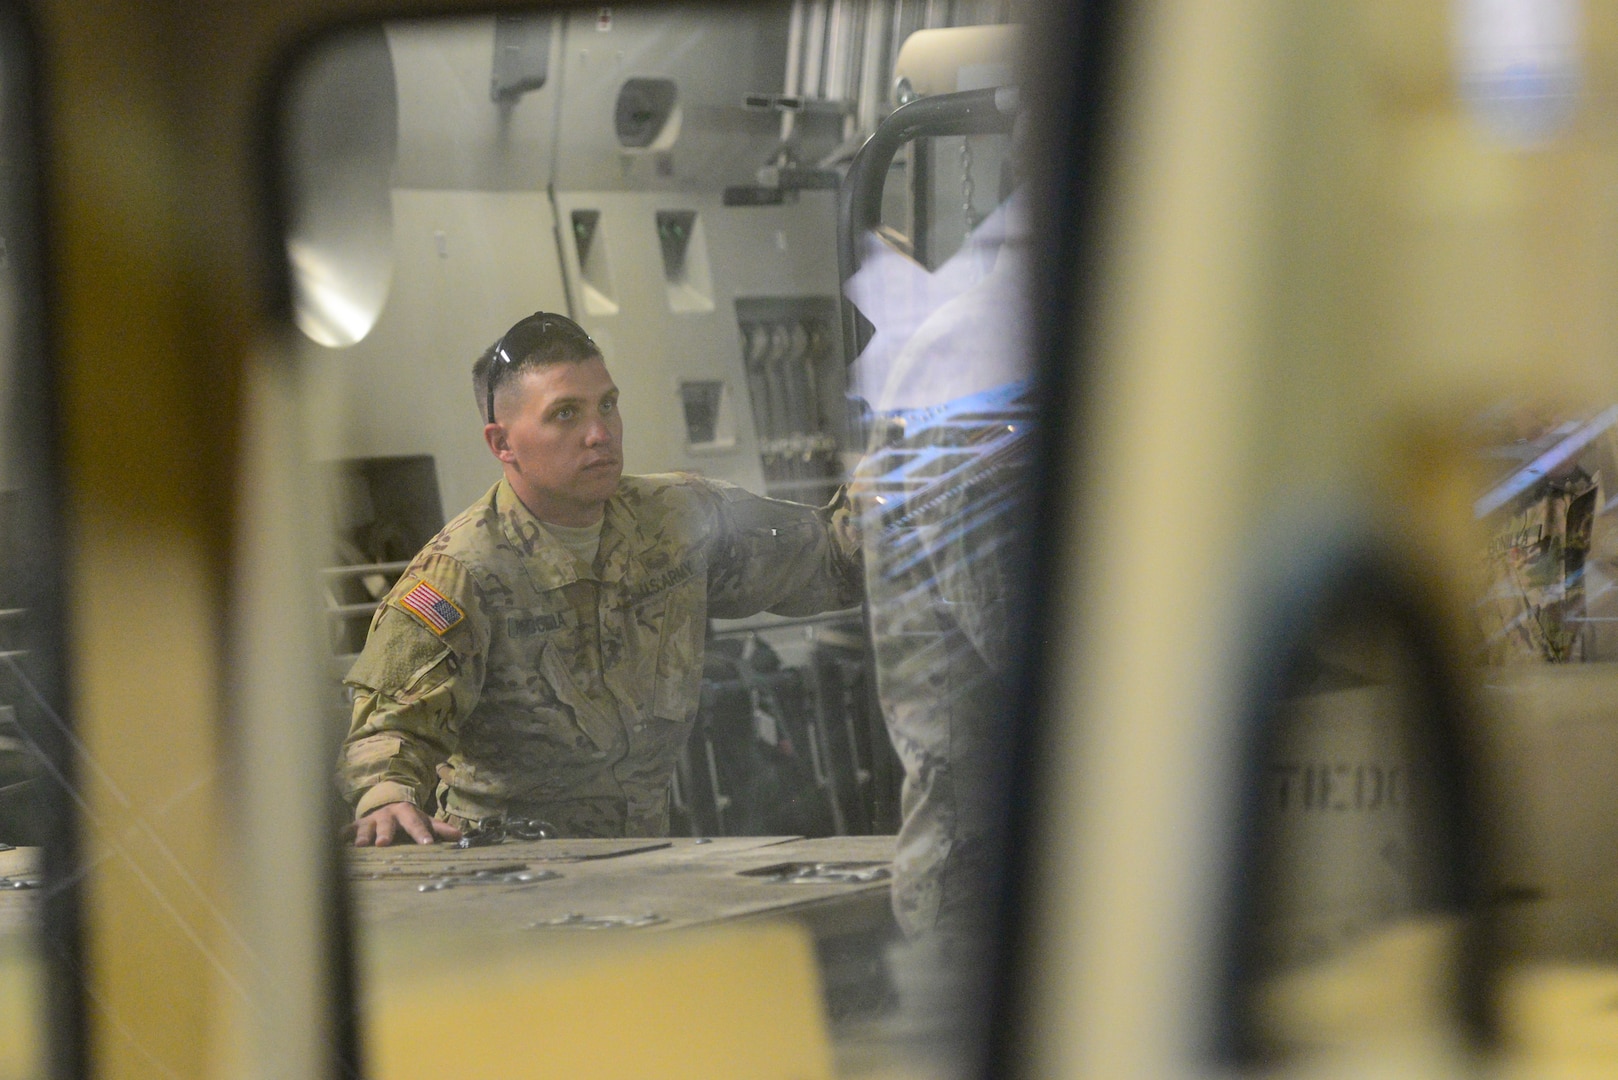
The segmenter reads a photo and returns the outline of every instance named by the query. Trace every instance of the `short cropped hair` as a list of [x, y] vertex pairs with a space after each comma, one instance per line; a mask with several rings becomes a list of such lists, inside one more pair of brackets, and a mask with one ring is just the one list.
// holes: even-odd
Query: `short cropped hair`
[[[494, 395], [515, 376], [527, 370], [536, 370], [559, 363], [579, 363], [603, 358], [601, 350], [583, 328], [566, 316], [547, 312], [537, 312], [518, 322], [476, 359], [472, 370], [473, 386], [479, 409], [487, 422], [493, 422]], [[490, 379], [495, 383], [491, 393]]]

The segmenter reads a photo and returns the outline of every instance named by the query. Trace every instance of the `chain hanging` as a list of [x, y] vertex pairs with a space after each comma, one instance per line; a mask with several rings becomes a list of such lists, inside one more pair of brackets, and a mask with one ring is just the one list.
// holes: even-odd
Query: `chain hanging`
[[960, 153], [960, 161], [962, 173], [961, 187], [963, 216], [966, 231], [969, 235], [977, 226], [981, 220], [974, 207], [975, 187], [972, 172], [973, 159], [969, 137], [963, 136]]

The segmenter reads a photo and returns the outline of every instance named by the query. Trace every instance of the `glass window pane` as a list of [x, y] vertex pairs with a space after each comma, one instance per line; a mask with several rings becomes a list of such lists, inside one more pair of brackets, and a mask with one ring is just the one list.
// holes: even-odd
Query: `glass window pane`
[[[1039, 428], [1025, 296], [1034, 223], [1021, 173], [1020, 35], [1003, 3], [587, 8], [377, 26], [346, 32], [309, 51], [289, 87], [283, 111], [288, 237], [312, 478], [304, 514], [326, 522], [317, 582], [325, 606], [323, 691], [354, 850], [349, 864], [371, 980], [386, 979], [397, 938], [447, 932], [471, 915], [527, 944], [594, 928], [646, 934], [765, 916], [795, 920], [815, 937], [829, 1013], [848, 1052], [970, 1055], [992, 950], [987, 910], [998, 864], [1029, 551], [1028, 473]], [[839, 219], [839, 187], [859, 182], [859, 210]]]

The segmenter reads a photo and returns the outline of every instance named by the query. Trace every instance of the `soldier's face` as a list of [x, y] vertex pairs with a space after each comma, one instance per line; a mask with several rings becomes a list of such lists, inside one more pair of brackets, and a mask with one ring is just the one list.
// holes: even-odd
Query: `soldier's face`
[[514, 394], [502, 393], [495, 413], [498, 422], [485, 427], [486, 438], [520, 499], [542, 520], [566, 526], [587, 526], [599, 519], [605, 502], [614, 493], [622, 472], [622, 422], [617, 406], [619, 392], [600, 358], [579, 362], [564, 362], [520, 373]]

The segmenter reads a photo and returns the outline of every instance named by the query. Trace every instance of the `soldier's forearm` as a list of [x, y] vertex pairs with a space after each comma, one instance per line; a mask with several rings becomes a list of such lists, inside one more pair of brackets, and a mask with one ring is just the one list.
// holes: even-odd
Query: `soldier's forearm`
[[355, 806], [354, 816], [356, 820], [363, 817], [382, 806], [399, 802], [409, 802], [421, 809], [416, 790], [413, 786], [394, 781], [385, 780], [373, 786], [361, 796]]
[[436, 765], [448, 757], [447, 750], [430, 739], [424, 739], [404, 727], [394, 728], [389, 722], [393, 713], [369, 713], [369, 722], [357, 726], [344, 745], [338, 764], [339, 783], [348, 800], [356, 805], [360, 815], [388, 802], [409, 801], [422, 808], [429, 807], [437, 780]]

